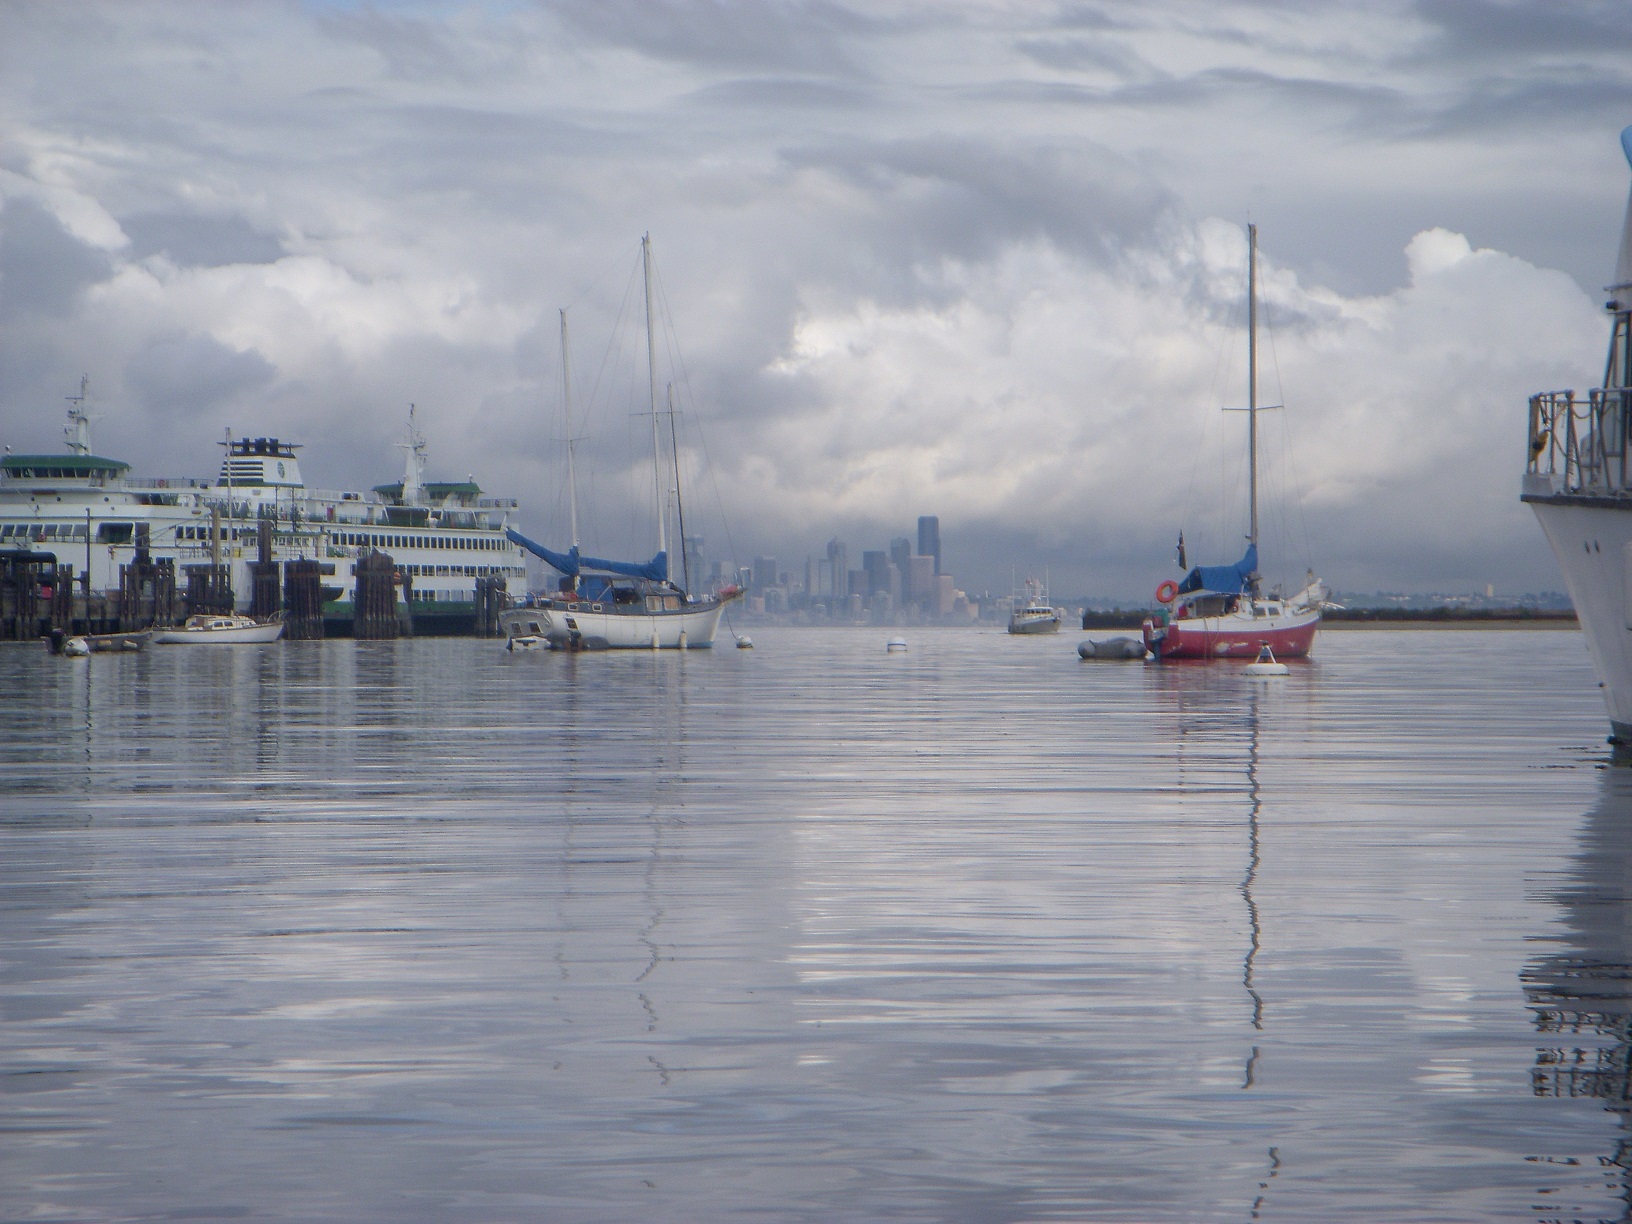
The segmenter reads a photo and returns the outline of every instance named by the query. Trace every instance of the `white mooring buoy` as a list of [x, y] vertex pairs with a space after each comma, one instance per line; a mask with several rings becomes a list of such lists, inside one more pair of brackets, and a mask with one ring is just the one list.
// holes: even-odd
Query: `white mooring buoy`
[[907, 649], [907, 641], [903, 638], [892, 638], [887, 643], [886, 648], [887, 652], [905, 652]]
[[1280, 677], [1289, 675], [1288, 665], [1275, 661], [1270, 645], [1266, 642], [1261, 644], [1260, 652], [1254, 662], [1246, 666], [1243, 670], [1246, 675], [1257, 677]]

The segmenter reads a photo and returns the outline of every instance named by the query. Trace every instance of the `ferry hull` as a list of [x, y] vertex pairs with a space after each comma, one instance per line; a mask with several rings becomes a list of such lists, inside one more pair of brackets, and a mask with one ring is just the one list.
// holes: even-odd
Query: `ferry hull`
[[1632, 744], [1632, 604], [1628, 598], [1628, 584], [1632, 574], [1632, 506], [1614, 498], [1526, 497], [1556, 557], [1585, 638], [1591, 660], [1605, 700], [1616, 741]]
[[1320, 620], [1317, 611], [1299, 615], [1278, 617], [1268, 621], [1231, 616], [1190, 618], [1171, 622], [1163, 627], [1148, 619], [1143, 626], [1144, 645], [1159, 659], [1256, 658], [1262, 645], [1267, 643], [1277, 659], [1308, 657], [1313, 645]]
[[713, 645], [726, 602], [720, 601], [682, 610], [657, 612], [613, 612], [564, 608], [516, 608], [500, 614], [499, 625], [507, 638], [539, 636], [556, 649], [707, 649]]

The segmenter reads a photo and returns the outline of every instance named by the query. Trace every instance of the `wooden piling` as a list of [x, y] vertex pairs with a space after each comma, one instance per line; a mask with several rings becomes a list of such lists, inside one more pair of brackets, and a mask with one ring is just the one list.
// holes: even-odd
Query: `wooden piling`
[[258, 560], [249, 564], [251, 583], [251, 601], [250, 614], [257, 618], [267, 618], [279, 611], [282, 605], [278, 565], [272, 560], [275, 523], [269, 511], [263, 510], [259, 517], [257, 534]]
[[144, 545], [145, 535], [139, 536], [135, 561], [120, 567], [120, 582], [118, 624], [120, 632], [130, 632], [175, 623], [177, 607], [174, 562], [172, 558], [153, 559]]
[[318, 640], [324, 637], [320, 563], [315, 560], [297, 560], [284, 563], [284, 638], [290, 640]]
[[43, 610], [40, 595], [42, 572], [47, 565], [54, 565], [54, 558], [23, 549], [0, 554], [0, 639], [16, 641], [34, 640], [40, 636]]
[[400, 626], [397, 614], [396, 568], [389, 554], [373, 551], [360, 557], [356, 563], [353, 605], [353, 637], [364, 640], [383, 640], [399, 637]]
[[226, 564], [195, 564], [184, 567], [186, 583], [186, 610], [188, 615], [201, 614], [227, 614], [234, 610], [235, 594], [230, 584], [230, 567]]
[[477, 578], [474, 595], [474, 611], [472, 632], [478, 637], [495, 637], [499, 635], [499, 615], [509, 604], [504, 578], [495, 576]]

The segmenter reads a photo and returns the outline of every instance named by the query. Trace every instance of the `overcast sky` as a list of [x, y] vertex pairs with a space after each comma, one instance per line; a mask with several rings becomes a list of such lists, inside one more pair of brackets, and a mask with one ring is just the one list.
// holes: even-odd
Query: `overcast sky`
[[407, 403], [416, 402], [435, 478], [475, 477], [489, 493], [519, 496], [528, 533], [565, 538], [558, 308], [571, 306], [574, 379], [586, 440], [585, 547], [631, 547], [650, 511], [622, 444], [642, 426], [616, 391], [614, 322], [649, 230], [677, 351], [694, 525], [715, 557], [772, 553], [791, 570], [837, 535], [858, 555], [939, 514], [945, 562], [965, 589], [1008, 591], [1011, 568], [1049, 572], [1055, 595], [1144, 598], [1174, 570], [1173, 540], [1182, 527], [1194, 562], [1235, 560], [1245, 528], [1243, 470], [1245, 398], [1245, 222], [1259, 224], [1263, 302], [1260, 400], [1285, 407], [1265, 418], [1265, 574], [1291, 581], [1311, 566], [1341, 590], [1561, 589], [1541, 533], [1518, 500], [1528, 394], [1600, 382], [1607, 331], [1600, 290], [1611, 273], [1630, 176], [1616, 137], [1632, 119], [1632, 25], [1621, 2], [1443, 0], [1353, 3], [668, 0], [400, 3], [0, 1], [0, 441], [19, 452], [60, 450], [65, 397], [90, 375], [97, 449], [148, 475], [213, 475], [224, 430], [298, 440], [308, 484], [363, 488], [397, 478]]

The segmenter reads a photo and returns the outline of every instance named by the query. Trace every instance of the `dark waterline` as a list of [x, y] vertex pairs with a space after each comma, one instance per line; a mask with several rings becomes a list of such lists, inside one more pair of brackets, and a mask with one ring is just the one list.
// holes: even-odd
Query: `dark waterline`
[[1632, 941], [1632, 771], [1603, 769], [1605, 719], [1578, 634], [1423, 631], [1325, 635], [1316, 659], [1282, 682], [1249, 682], [1237, 667], [1080, 663], [1073, 634], [1035, 640], [979, 631], [907, 630], [908, 653], [885, 653], [891, 631], [762, 629], [753, 651], [513, 656], [484, 641], [333, 642], [55, 659], [32, 647], [0, 648], [0, 1219], [11, 1220], [1467, 1220], [1623, 1219]]

